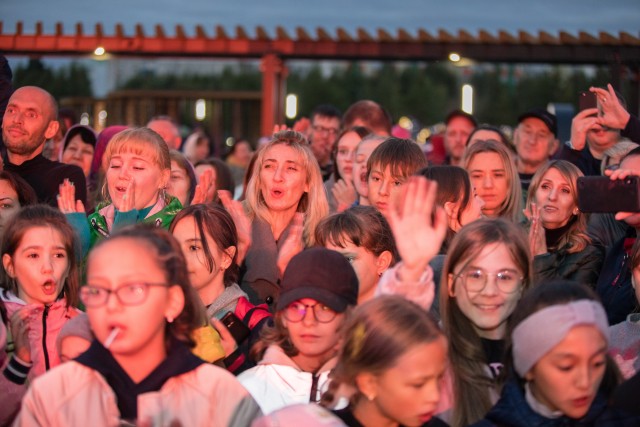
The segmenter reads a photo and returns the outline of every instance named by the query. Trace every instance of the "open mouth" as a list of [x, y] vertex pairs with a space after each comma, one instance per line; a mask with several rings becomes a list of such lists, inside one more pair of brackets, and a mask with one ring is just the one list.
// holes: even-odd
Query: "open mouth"
[[56, 293], [57, 287], [55, 281], [51, 280], [47, 280], [49, 281], [44, 282], [42, 286], [43, 292], [47, 295], [53, 295]]

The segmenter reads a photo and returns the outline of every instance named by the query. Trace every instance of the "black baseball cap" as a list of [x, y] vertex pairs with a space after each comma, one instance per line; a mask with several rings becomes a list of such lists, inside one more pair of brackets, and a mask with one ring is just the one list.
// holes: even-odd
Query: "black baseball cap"
[[520, 123], [527, 118], [536, 118], [544, 122], [544, 123], [553, 134], [557, 137], [557, 119], [555, 115], [550, 113], [546, 109], [538, 108], [526, 112], [518, 117], [518, 123]]
[[357, 276], [353, 268], [347, 259], [338, 252], [321, 247], [314, 247], [303, 251], [292, 258], [285, 271], [281, 283], [282, 287], [275, 311], [280, 311], [295, 301], [305, 298], [313, 299], [340, 313], [345, 311], [348, 306], [356, 305], [358, 296], [359, 284]]
[[451, 111], [447, 116], [445, 120], [445, 124], [448, 125], [450, 121], [454, 119], [454, 118], [461, 117], [466, 119], [473, 124], [474, 128], [478, 126], [478, 123], [474, 116], [462, 110], [457, 109], [452, 111]]

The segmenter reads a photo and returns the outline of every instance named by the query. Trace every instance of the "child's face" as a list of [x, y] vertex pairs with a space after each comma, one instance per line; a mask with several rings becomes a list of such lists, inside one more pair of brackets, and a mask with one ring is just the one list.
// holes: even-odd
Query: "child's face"
[[491, 217], [496, 215], [506, 199], [509, 191], [509, 184], [505, 166], [501, 158], [497, 153], [491, 152], [483, 152], [475, 155], [469, 163], [467, 170], [470, 176], [472, 185], [484, 202], [483, 213], [487, 216]]
[[167, 193], [177, 198], [181, 202], [182, 206], [187, 206], [190, 200], [188, 200], [190, 184], [189, 177], [186, 171], [179, 166], [176, 161], [171, 161], [171, 172], [169, 181], [167, 187]]
[[[135, 239], [122, 237], [106, 242], [91, 253], [88, 264], [87, 284], [83, 289], [93, 289], [95, 295], [96, 291], [109, 292], [106, 303], [93, 307], [86, 302], [89, 321], [96, 338], [103, 344], [116, 327], [119, 331], [109, 349], [116, 359], [125, 357], [145, 360], [146, 355], [153, 359], [165, 354], [164, 339], [167, 319], [175, 319], [182, 310], [184, 303], [182, 291], [178, 286], [168, 286], [165, 272], [159, 267], [154, 251], [147, 245]], [[123, 304], [120, 298], [136, 298], [141, 293], [147, 295], [135, 304]], [[122, 295], [115, 295], [116, 290]]]
[[[339, 337], [338, 330], [342, 324], [344, 319], [344, 314], [338, 312], [334, 319], [326, 323], [317, 322], [312, 307], [307, 307], [306, 312], [302, 320], [295, 322], [290, 322], [283, 318], [284, 325], [288, 330], [291, 341], [301, 356], [307, 359], [313, 358], [323, 364], [336, 354], [338, 347]], [[308, 298], [304, 298], [294, 303], [299, 303], [308, 306], [319, 304], [316, 300]]]
[[357, 133], [353, 132], [348, 132], [341, 137], [337, 144], [337, 149], [336, 162], [340, 176], [347, 182], [352, 181], [353, 173], [353, 167], [356, 147], [361, 139]]
[[69, 262], [62, 235], [58, 230], [48, 226], [38, 226], [27, 229], [13, 255], [3, 254], [3, 264], [9, 276], [16, 280], [18, 289], [18, 297], [30, 304], [50, 304], [56, 301], [62, 290], [68, 274]]
[[387, 166], [383, 170], [381, 164], [373, 165], [368, 180], [368, 199], [371, 206], [373, 206], [386, 216], [391, 201], [401, 187], [406, 182], [406, 177], [392, 175], [391, 168]]
[[571, 418], [576, 419], [582, 418], [587, 412], [595, 397], [604, 375], [607, 347], [606, 341], [596, 327], [592, 325], [578, 325], [570, 330], [563, 340], [537, 362], [535, 366], [525, 375], [530, 384], [532, 392], [537, 399], [551, 410], [558, 411]]
[[[470, 322], [479, 336], [490, 339], [503, 339], [505, 334], [507, 321], [516, 306], [521, 294], [522, 280], [515, 288], [514, 292], [506, 292], [499, 287], [497, 280], [504, 281], [506, 277], [519, 278], [523, 274], [514, 261], [506, 245], [502, 243], [495, 243], [485, 246], [477, 257], [468, 262], [464, 260], [456, 265], [453, 273], [448, 275], [448, 292], [450, 297], [455, 298], [455, 303]], [[486, 276], [485, 286], [479, 291], [468, 289], [473, 276], [465, 272], [470, 272], [482, 271]], [[495, 276], [499, 273], [503, 273], [502, 280]]]
[[111, 158], [107, 168], [106, 177], [109, 194], [113, 202], [114, 206], [118, 209], [122, 204], [129, 185], [133, 180], [134, 190], [134, 208], [140, 210], [150, 206], [156, 203], [160, 190], [166, 186], [169, 178], [170, 173], [169, 169], [165, 170], [161, 169], [159, 165], [152, 160], [152, 156], [144, 154], [140, 155], [125, 152], [113, 155]]
[[367, 170], [367, 162], [371, 154], [377, 146], [381, 144], [383, 141], [373, 140], [366, 140], [359, 143], [356, 150], [352, 175], [355, 188], [358, 194], [362, 197], [367, 198], [368, 196], [368, 183], [366, 174]]
[[398, 424], [406, 426], [422, 426], [432, 418], [440, 400], [441, 379], [447, 365], [447, 346], [445, 338], [441, 337], [432, 342], [414, 345], [399, 358], [393, 366], [374, 377], [371, 386], [372, 390], [366, 392], [376, 397], [372, 400], [374, 410], [380, 418], [392, 424]]
[[199, 293], [205, 305], [212, 303], [213, 299], [206, 297], [209, 295], [219, 295], [224, 289], [224, 272], [231, 262], [231, 258], [225, 253], [219, 249], [216, 243], [210, 236], [205, 234], [213, 262], [212, 271], [208, 269], [202, 241], [203, 237], [199, 234], [196, 223], [193, 216], [188, 216], [181, 219], [175, 226], [173, 230], [173, 235], [179, 242], [186, 260], [191, 284]]

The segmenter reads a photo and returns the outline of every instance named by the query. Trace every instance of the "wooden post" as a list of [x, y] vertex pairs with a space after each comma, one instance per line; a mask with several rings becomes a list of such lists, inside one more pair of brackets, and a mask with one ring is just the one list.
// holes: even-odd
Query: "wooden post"
[[260, 68], [262, 75], [262, 93], [261, 116], [261, 136], [270, 136], [273, 132], [274, 125], [284, 123], [284, 100], [286, 89], [286, 82], [287, 70], [282, 60], [276, 54], [267, 54], [262, 57]]

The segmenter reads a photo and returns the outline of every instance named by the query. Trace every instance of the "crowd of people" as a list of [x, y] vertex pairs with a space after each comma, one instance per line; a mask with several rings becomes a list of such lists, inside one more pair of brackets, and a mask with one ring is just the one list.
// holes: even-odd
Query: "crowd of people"
[[399, 427], [404, 426], [640, 426], [640, 340], [640, 212], [582, 212], [579, 200], [581, 177], [599, 175], [612, 182], [640, 175], [640, 123], [613, 88], [591, 88], [600, 107], [583, 110], [573, 118], [570, 142], [559, 142], [556, 116], [537, 108], [521, 114], [511, 140], [496, 126], [478, 123], [472, 115], [456, 110], [447, 116], [442, 159], [427, 153], [415, 141], [394, 135], [391, 117], [383, 107], [368, 99], [354, 103], [345, 113], [324, 104], [289, 129], [280, 126], [259, 148], [239, 139], [225, 160], [211, 156], [211, 142], [201, 130], [183, 139], [173, 119], [159, 115], [144, 126], [110, 126], [97, 133], [89, 126], [71, 123], [54, 150], [44, 147], [61, 132], [56, 100], [42, 88], [27, 85], [9, 93], [2, 119], [3, 169], [0, 173], [0, 310], [1, 425], [30, 426], [128, 425], [315, 426]]

